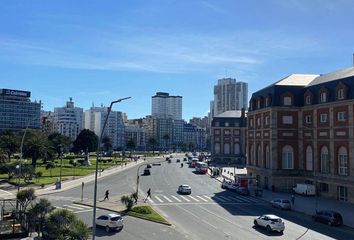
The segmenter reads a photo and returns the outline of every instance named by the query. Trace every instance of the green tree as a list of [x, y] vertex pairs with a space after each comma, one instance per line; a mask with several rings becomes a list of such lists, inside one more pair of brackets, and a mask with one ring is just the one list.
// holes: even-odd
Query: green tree
[[136, 144], [134, 140], [131, 139], [126, 142], [126, 146], [127, 148], [132, 150], [136, 148]]
[[68, 152], [70, 146], [72, 142], [71, 138], [66, 136], [59, 133], [54, 133], [50, 135], [49, 134], [48, 139], [49, 141], [52, 145], [56, 152], [57, 156], [57, 158], [59, 158], [62, 152]]
[[169, 134], [165, 134], [163, 137], [163, 138], [165, 141], [165, 147], [167, 151], [169, 147], [168, 145], [168, 142], [170, 138]]
[[9, 161], [10, 159], [12, 154], [16, 153], [18, 151], [19, 147], [19, 142], [17, 137], [11, 132], [7, 131], [0, 135], [0, 148], [7, 154], [8, 158]]
[[30, 219], [29, 217], [31, 228], [32, 226], [36, 232], [41, 236], [43, 227], [45, 223], [45, 219], [47, 215], [55, 209], [47, 199], [41, 198], [38, 203], [37, 203], [28, 211], [29, 213]]
[[126, 205], [127, 210], [130, 211], [132, 208], [134, 204], [134, 200], [132, 196], [127, 196], [125, 195], [121, 197], [121, 202]]
[[87, 148], [89, 152], [93, 152], [97, 150], [98, 140], [99, 142], [98, 136], [92, 131], [87, 129], [83, 129], [85, 130], [82, 130], [76, 139], [73, 143], [73, 152], [86, 151]]
[[112, 142], [110, 138], [111, 137], [109, 137], [106, 135], [105, 135], [102, 140], [104, 151], [108, 151], [112, 149]]
[[153, 138], [149, 138], [148, 143], [148, 144], [151, 148], [153, 150], [153, 154], [154, 154], [155, 148], [157, 141], [156, 139], [152, 137]]
[[80, 220], [77, 219], [76, 214], [66, 209], [56, 209], [48, 217], [45, 222], [45, 234], [46, 239], [57, 239], [61, 240], [74, 239], [86, 239], [89, 237], [90, 231], [87, 225]]
[[35, 169], [36, 168], [37, 162], [38, 159], [43, 158], [47, 158], [49, 154], [50, 155], [53, 150], [49, 142], [44, 134], [38, 131], [37, 132], [33, 131], [29, 136], [27, 140], [26, 142], [25, 140], [23, 152], [25, 157], [30, 157], [32, 161], [32, 165]]
[[36, 199], [35, 190], [32, 188], [28, 188], [30, 189], [26, 189], [19, 191], [16, 196], [16, 197], [21, 207], [21, 209], [24, 213], [25, 212], [27, 208], [32, 201]]

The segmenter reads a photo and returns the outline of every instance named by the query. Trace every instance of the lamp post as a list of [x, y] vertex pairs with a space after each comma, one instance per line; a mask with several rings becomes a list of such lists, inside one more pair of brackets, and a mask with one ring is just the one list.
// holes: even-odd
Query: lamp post
[[60, 173], [59, 184], [58, 189], [61, 189], [62, 179], [62, 164], [63, 152], [63, 148], [61, 144], [60, 146]]
[[106, 125], [108, 121], [108, 118], [110, 114], [113, 104], [120, 102], [124, 100], [130, 99], [132, 97], [125, 97], [127, 98], [122, 98], [115, 101], [112, 101], [109, 108], [108, 109], [104, 124], [102, 129], [101, 132], [98, 143], [96, 157], [95, 179], [94, 184], [94, 200], [93, 205], [94, 203], [93, 210], [93, 215], [92, 234], [92, 240], [95, 240], [96, 226], [95, 220], [96, 218], [96, 210], [97, 204], [96, 206], [97, 196], [97, 184], [98, 166], [99, 154], [100, 146], [103, 136]]

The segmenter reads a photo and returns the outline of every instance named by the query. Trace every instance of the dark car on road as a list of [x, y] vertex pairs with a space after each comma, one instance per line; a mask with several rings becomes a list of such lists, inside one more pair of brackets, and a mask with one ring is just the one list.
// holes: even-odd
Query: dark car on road
[[235, 190], [238, 194], [247, 196], [250, 195], [249, 191], [247, 187], [237, 187]]
[[328, 210], [323, 210], [321, 211], [317, 211], [315, 215], [313, 215], [313, 219], [316, 221], [321, 222], [327, 224], [331, 226], [339, 226], [343, 224], [343, 219], [340, 213], [334, 211]]
[[146, 168], [151, 168], [153, 167], [149, 164], [147, 164]]
[[144, 170], [144, 175], [150, 175], [151, 174], [150, 169], [146, 168]]

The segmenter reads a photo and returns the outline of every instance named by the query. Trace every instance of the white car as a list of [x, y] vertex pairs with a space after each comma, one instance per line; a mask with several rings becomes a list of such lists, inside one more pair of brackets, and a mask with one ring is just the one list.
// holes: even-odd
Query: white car
[[122, 229], [123, 227], [123, 218], [120, 216], [122, 215], [111, 213], [113, 214], [105, 214], [100, 216], [96, 218], [96, 225], [103, 227], [105, 227], [106, 231], [107, 232], [108, 232], [112, 229]]
[[289, 200], [285, 199], [273, 199], [271, 202], [272, 207], [275, 207], [286, 210], [290, 210], [291, 208], [291, 204]]
[[275, 215], [269, 214], [264, 215], [260, 216], [256, 218], [255, 217], [254, 224], [256, 227], [259, 226], [266, 228], [267, 232], [276, 231], [280, 233], [283, 233], [285, 227], [284, 223], [281, 218]]
[[238, 186], [238, 185], [234, 183], [235, 182], [228, 180], [226, 180], [222, 182], [221, 188], [226, 189], [232, 190], [236, 190]]
[[189, 185], [183, 184], [184, 185], [180, 185], [178, 188], [178, 192], [182, 194], [191, 194], [191, 187]]

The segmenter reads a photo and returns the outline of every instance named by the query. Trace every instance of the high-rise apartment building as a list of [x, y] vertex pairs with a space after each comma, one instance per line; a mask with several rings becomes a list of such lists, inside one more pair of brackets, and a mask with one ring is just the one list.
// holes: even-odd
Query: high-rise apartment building
[[180, 96], [170, 96], [169, 93], [159, 92], [157, 92], [155, 96], [152, 96], [152, 115], [153, 117], [162, 118], [171, 118], [174, 120], [181, 120], [182, 118], [182, 97]]
[[16, 131], [27, 128], [40, 128], [40, 118], [41, 102], [31, 102], [30, 99], [31, 93], [27, 91], [23, 91], [8, 89], [0, 89], [0, 131]]
[[75, 139], [83, 128], [83, 108], [75, 107], [71, 97], [70, 100], [66, 102], [66, 106], [54, 108], [54, 130], [59, 133], [71, 138]]
[[211, 111], [213, 117], [227, 111], [241, 110], [242, 108], [246, 109], [248, 102], [248, 84], [244, 82], [237, 82], [236, 79], [230, 78], [224, 78], [218, 80], [218, 84], [214, 86], [214, 99], [211, 103], [211, 108], [210, 113]]
[[[104, 136], [106, 135], [111, 139], [113, 148], [116, 149], [125, 149], [125, 129], [123, 119], [123, 115], [121, 112], [111, 111], [107, 121], [107, 126], [106, 124]], [[100, 136], [108, 111], [108, 107], [94, 107], [94, 106], [87, 110], [85, 112], [84, 128], [89, 129], [94, 132], [98, 136]]]

